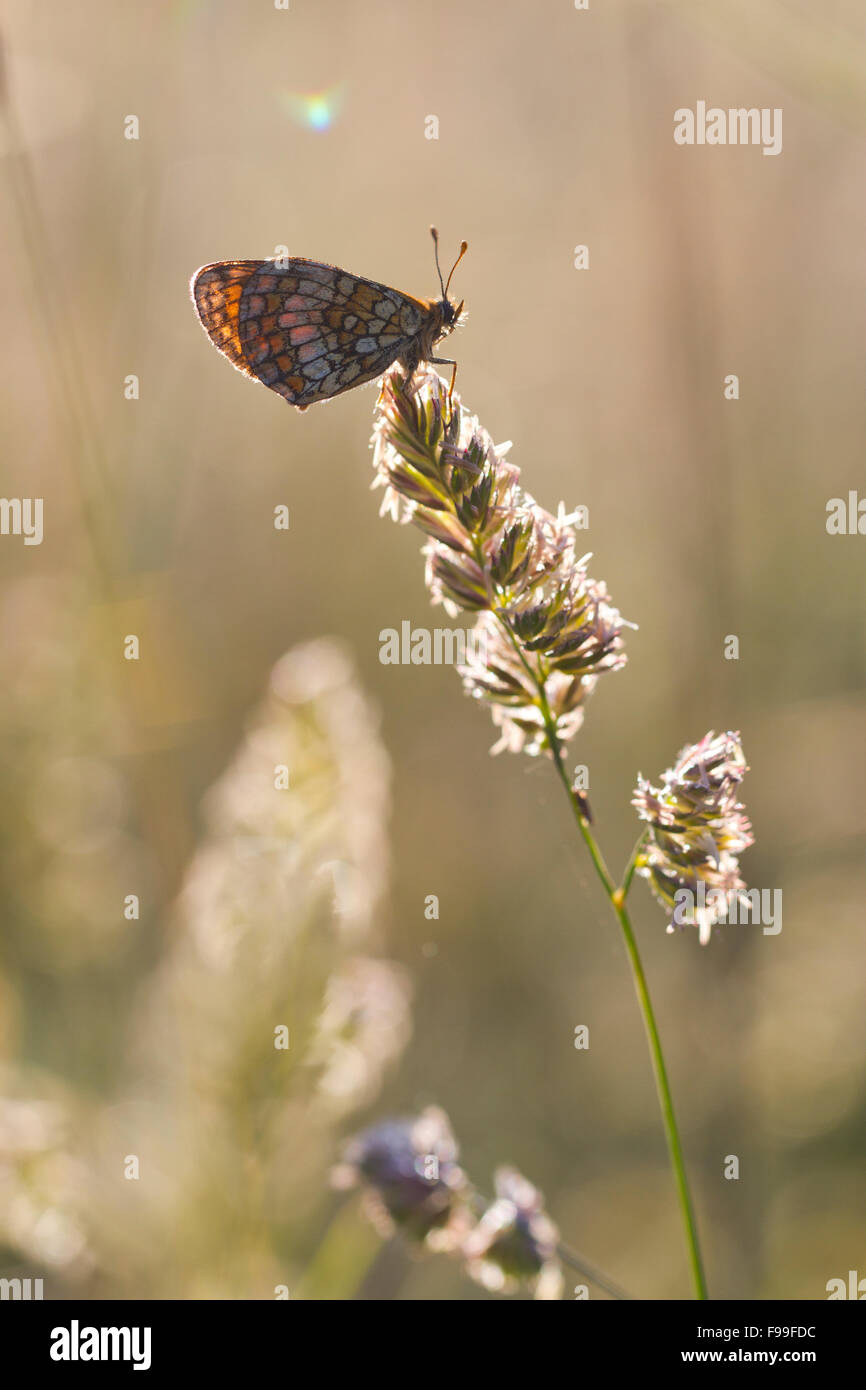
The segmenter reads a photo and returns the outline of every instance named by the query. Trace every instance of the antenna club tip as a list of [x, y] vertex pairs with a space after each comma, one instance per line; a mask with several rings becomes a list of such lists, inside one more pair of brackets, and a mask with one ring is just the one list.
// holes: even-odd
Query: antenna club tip
[[439, 237], [438, 230], [435, 225], [431, 225], [429, 231], [430, 229], [430, 234], [434, 241], [434, 242], [438, 242]]
[[468, 242], [464, 240], [461, 242], [460, 251], [461, 255], [465, 254], [468, 250]]

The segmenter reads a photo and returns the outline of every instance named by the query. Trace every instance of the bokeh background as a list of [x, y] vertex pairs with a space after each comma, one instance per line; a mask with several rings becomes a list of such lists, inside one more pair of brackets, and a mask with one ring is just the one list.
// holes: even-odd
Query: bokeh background
[[[730, 926], [703, 949], [692, 932], [671, 934], [642, 882], [631, 891], [637, 930], [662, 1026], [715, 1297], [823, 1299], [827, 1280], [866, 1267], [866, 1011], [864, 1003], [864, 537], [826, 534], [826, 502], [864, 487], [866, 280], [866, 16], [854, 1], [570, 4], [291, 1], [290, 10], [226, 0], [154, 0], [149, 5], [17, 3], [1, 6], [6, 79], [2, 136], [2, 495], [45, 498], [44, 544], [0, 538], [0, 703], [2, 938], [0, 961], [0, 1275], [44, 1275], [47, 1295], [266, 1298], [282, 1282], [298, 1297], [461, 1300], [485, 1296], [453, 1261], [378, 1243], [356, 1203], [328, 1187], [342, 1139], [363, 1123], [437, 1102], [451, 1115], [467, 1169], [483, 1188], [497, 1163], [513, 1162], [540, 1187], [564, 1237], [642, 1298], [687, 1297], [687, 1271], [646, 1048], [622, 944], [548, 766], [512, 756], [488, 758], [494, 730], [449, 668], [380, 665], [381, 629], [446, 623], [427, 603], [418, 534], [379, 519], [369, 457], [373, 386], [301, 415], [232, 370], [207, 343], [188, 300], [188, 277], [203, 262], [291, 250], [423, 295], [436, 289], [427, 225], [471, 248], [454, 281], [470, 313], [454, 343], [461, 392], [544, 505], [588, 506], [592, 570], [632, 621], [627, 669], [600, 682], [570, 760], [588, 765], [599, 838], [613, 867], [624, 863], [638, 829], [629, 801], [638, 770], [654, 778], [707, 729], [740, 728], [751, 770], [743, 789], [758, 841], [742, 861], [750, 885], [784, 890], [782, 934]], [[696, 103], [784, 109], [784, 152], [674, 145], [673, 112]], [[273, 766], [276, 746], [299, 771], [279, 812], [249, 768]], [[274, 1018], [295, 1029], [285, 1071], [271, 1041]], [[141, 661], [121, 659], [128, 632], [141, 635]], [[272, 527], [278, 503], [292, 512], [287, 534]], [[589, 1052], [572, 1047], [578, 1023], [590, 1026]], [[723, 398], [726, 374], [740, 376], [740, 400]], [[574, 269], [575, 245], [589, 246], [590, 270]], [[739, 636], [740, 660], [723, 659], [727, 635]], [[124, 917], [125, 895], [140, 895], [140, 918]], [[739, 1181], [722, 1176], [729, 1154], [740, 1157]]]

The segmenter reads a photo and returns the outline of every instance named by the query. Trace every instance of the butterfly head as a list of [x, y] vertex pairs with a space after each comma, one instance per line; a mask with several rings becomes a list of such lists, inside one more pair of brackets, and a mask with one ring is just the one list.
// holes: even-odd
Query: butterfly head
[[458, 325], [462, 315], [465, 301], [456, 304], [444, 297], [440, 304], [442, 315], [443, 328], [449, 330]]
[[464, 306], [465, 301], [461, 301], [458, 305], [449, 299], [448, 292], [454, 272], [469, 248], [465, 241], [461, 242], [460, 250], [446, 281], [443, 278], [438, 255], [439, 240], [437, 228], [431, 226], [430, 230], [434, 245], [434, 251], [437, 273], [439, 277], [442, 296], [439, 306], [441, 315], [443, 329], [449, 331], [459, 322]]

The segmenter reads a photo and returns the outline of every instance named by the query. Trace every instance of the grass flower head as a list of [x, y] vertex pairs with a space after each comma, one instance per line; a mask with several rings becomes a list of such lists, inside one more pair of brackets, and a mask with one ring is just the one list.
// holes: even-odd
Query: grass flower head
[[426, 582], [432, 598], [453, 616], [462, 611], [475, 614], [477, 639], [461, 672], [467, 692], [488, 705], [500, 736], [495, 748], [537, 754], [554, 748], [559, 753], [581, 726], [585, 703], [602, 673], [625, 664], [622, 631], [627, 625], [609, 599], [605, 585], [588, 576], [588, 556], [578, 554], [578, 535], [568, 518], [545, 511], [521, 486], [519, 470], [506, 460], [507, 445], [496, 446], [476, 418], [470, 415], [433, 370], [423, 369], [413, 377], [411, 392], [399, 368], [384, 377], [373, 440], [377, 483], [386, 489], [382, 511], [403, 522], [411, 522], [425, 533]]
[[[712, 928], [725, 914], [728, 904], [746, 886], [740, 876], [738, 854], [753, 843], [752, 829], [737, 795], [747, 769], [738, 733], [708, 733], [698, 744], [683, 748], [674, 767], [664, 772], [661, 786], [656, 788], [640, 776], [632, 803], [649, 826], [649, 838], [637, 862], [637, 872], [647, 879], [656, 898], [682, 922], [698, 925], [701, 943], [708, 942]], [[692, 908], [681, 910], [683, 889], [691, 896]]]

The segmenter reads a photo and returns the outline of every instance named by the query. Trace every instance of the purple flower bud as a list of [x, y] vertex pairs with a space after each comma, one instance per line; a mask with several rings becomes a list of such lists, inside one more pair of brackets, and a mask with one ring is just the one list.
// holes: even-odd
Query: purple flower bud
[[385, 1121], [358, 1134], [347, 1146], [342, 1163], [334, 1172], [334, 1184], [343, 1188], [361, 1184], [366, 1188], [368, 1213], [383, 1234], [391, 1234], [395, 1227], [411, 1238], [439, 1248], [451, 1248], [467, 1228], [468, 1212], [466, 1201], [470, 1191], [465, 1175], [457, 1162], [457, 1145], [444, 1111], [429, 1106], [419, 1117]]

